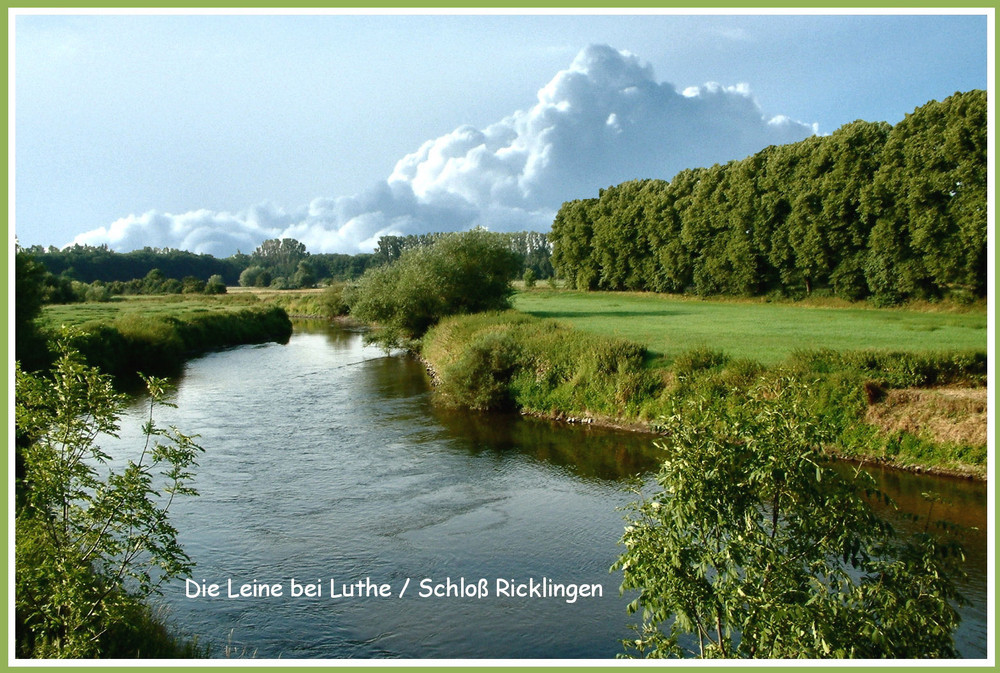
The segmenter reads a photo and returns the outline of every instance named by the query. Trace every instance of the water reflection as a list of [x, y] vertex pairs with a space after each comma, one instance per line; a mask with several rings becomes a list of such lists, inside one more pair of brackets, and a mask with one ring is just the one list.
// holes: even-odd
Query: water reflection
[[430, 410], [435, 419], [453, 435], [466, 438], [468, 451], [517, 452], [532, 459], [566, 468], [577, 477], [618, 480], [648, 472], [658, 465], [658, 451], [654, 446], [655, 434], [635, 433], [584, 425], [574, 426], [561, 422], [510, 414], [480, 414], [433, 405]]

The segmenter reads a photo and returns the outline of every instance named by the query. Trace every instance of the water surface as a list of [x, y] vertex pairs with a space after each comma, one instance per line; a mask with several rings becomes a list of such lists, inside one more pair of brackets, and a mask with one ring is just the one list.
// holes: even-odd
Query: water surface
[[[172, 623], [212, 647], [212, 655], [269, 658], [613, 658], [630, 632], [618, 575], [609, 574], [623, 525], [620, 507], [633, 499], [626, 477], [651, 471], [656, 462], [650, 436], [510, 416], [475, 414], [442, 409], [432, 403], [426, 375], [418, 362], [364, 346], [359, 334], [333, 327], [300, 325], [289, 343], [235, 348], [191, 361], [179, 383], [175, 409], [162, 409], [157, 419], [200, 434], [204, 453], [194, 483], [201, 496], [177, 503], [172, 516], [183, 546], [197, 565], [193, 578], [200, 583], [220, 585], [221, 598], [187, 597], [183, 581], [170, 583], [162, 599]], [[985, 486], [889, 472], [883, 479], [901, 494], [945, 489], [966, 523], [981, 527], [970, 535], [970, 566], [977, 572], [965, 590], [976, 598], [959, 638], [964, 656], [985, 656]], [[601, 597], [576, 599], [496, 596], [496, 579], [525, 583], [542, 580], [600, 587]], [[489, 596], [420, 597], [420, 581], [459, 583], [462, 578], [471, 583], [486, 579]], [[284, 597], [226, 598], [227, 583], [281, 584]], [[339, 593], [357, 581], [391, 585], [391, 596], [330, 597], [330, 579]], [[139, 403], [123, 423], [124, 446], [133, 445], [142, 411]], [[320, 586], [321, 597], [287, 596], [291, 580]]]

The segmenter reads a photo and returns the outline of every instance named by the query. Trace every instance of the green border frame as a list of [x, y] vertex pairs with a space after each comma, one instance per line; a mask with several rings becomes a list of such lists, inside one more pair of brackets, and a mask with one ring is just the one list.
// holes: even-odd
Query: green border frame
[[[161, 2], [124, 2], [120, 0], [90, 3], [71, 0], [58, 0], [51, 2], [8, 2], [4, 20], [5, 51], [4, 86], [5, 96], [9, 95], [9, 37], [11, 29], [11, 10], [54, 9], [151, 9], [186, 10], [259, 8], [274, 9], [276, 15], [291, 10], [356, 9], [360, 11], [385, 9], [405, 11], [409, 9], [500, 10], [531, 10], [535, 11], [577, 9], [618, 9], [625, 13], [630, 9], [681, 9], [694, 11], [733, 10], [745, 9], [747, 14], [788, 9], [790, 14], [800, 10], [813, 11], [827, 9], [838, 13], [847, 10], [883, 10], [894, 11], [939, 9], [944, 12], [960, 8], [928, 0], [905, 2], [894, 0], [879, 3], [837, 0], [827, 3], [810, 5], [802, 2], [777, 2], [773, 0], [757, 3], [742, 1], [713, 2], [710, 6], [699, 6], [694, 2], [634, 0], [619, 8], [610, 7], [608, 1], [584, 0], [573, 2], [563, 0], [535, 3], [513, 0], [485, 2], [436, 1], [430, 2], [403, 1], [366, 3], [346, 1], [296, 0], [283, 7], [275, 7], [281, 3], [250, 0], [241, 3], [232, 0], [204, 3], [165, 0]], [[296, 660], [285, 667], [271, 663], [256, 665], [246, 661], [213, 661], [211, 665], [203, 665], [199, 662], [124, 662], [107, 660], [92, 662], [23, 662], [19, 660], [10, 665], [9, 650], [11, 639], [8, 608], [3, 614], [5, 658], [1, 665], [5, 668], [95, 668], [137, 668], [154, 671], [209, 671], [249, 665], [256, 671], [279, 671], [297, 668], [357, 673], [394, 668], [444, 669], [458, 671], [541, 671], [582, 669], [603, 672], [647, 667], [654, 662], [608, 662], [588, 660], [577, 662], [540, 665], [533, 660], [523, 665], [514, 660], [497, 663], [492, 660], [476, 665], [436, 660], [405, 660], [399, 663], [388, 661], [372, 661], [362, 666], [334, 663], [329, 660]], [[10, 319], [13, 301], [11, 281], [13, 249], [9, 248], [0, 263], [7, 292], [4, 303], [5, 309], [2, 341], [7, 353], [7, 375], [3, 395], [4, 406], [7, 411], [6, 442], [12, 435], [12, 366], [13, 338]], [[889, 661], [882, 664], [865, 661], [858, 664], [838, 661], [824, 662], [818, 665], [827, 670], [869, 671], [886, 667], [899, 670], [933, 668], [937, 670], [955, 671], [990, 668], [989, 659], [958, 663], [950, 662], [938, 666], [928, 662]], [[757, 669], [797, 673], [812, 671], [817, 664], [804, 665], [764, 661], [735, 663], [707, 662], [697, 666], [690, 662], [665, 662], [659, 665], [685, 673], [691, 673], [707, 668], [717, 669], [743, 665]], [[994, 535], [993, 559], [994, 563], [994, 631], [992, 639], [996, 648], [996, 600], [1000, 593], [996, 585], [996, 523], [995, 480], [998, 475], [995, 452], [997, 433], [995, 426], [993, 465], [990, 478], [994, 501], [992, 524]], [[4, 145], [7, 160], [4, 170], [7, 208], [6, 231], [9, 243], [11, 238], [11, 202], [9, 169], [11, 153], [9, 129], [9, 100], [7, 96], [4, 117], [8, 124], [8, 132]], [[993, 10], [993, 48], [995, 52], [997, 26], [997, 2], [974, 1], [961, 3], [960, 9]], [[996, 209], [996, 175], [993, 175], [994, 206], [989, 223], [991, 238], [990, 258], [994, 263], [994, 293], [997, 288], [995, 263]], [[5, 491], [5, 527], [8, 539], [8, 562], [12, 555], [10, 521], [10, 493]], [[987, 344], [996, 352], [994, 294], [988, 298], [990, 328], [993, 332], [993, 343]], [[993, 132], [995, 171], [996, 137], [995, 99], [990, 97], [990, 120]], [[3, 592], [5, 605], [9, 606], [11, 584], [5, 576]], [[9, 460], [5, 460], [3, 466], [4, 484], [10, 484]], [[994, 52], [993, 81], [988, 83], [992, 93], [996, 91], [996, 56]], [[991, 415], [995, 418], [995, 407]]]

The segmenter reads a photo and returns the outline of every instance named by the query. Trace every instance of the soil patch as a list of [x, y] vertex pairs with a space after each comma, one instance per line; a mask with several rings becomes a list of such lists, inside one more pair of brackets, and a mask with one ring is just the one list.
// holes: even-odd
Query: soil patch
[[867, 422], [889, 432], [904, 431], [914, 435], [931, 437], [935, 442], [980, 446], [987, 445], [987, 388], [949, 388], [887, 390], [882, 399], [869, 407], [866, 416]]

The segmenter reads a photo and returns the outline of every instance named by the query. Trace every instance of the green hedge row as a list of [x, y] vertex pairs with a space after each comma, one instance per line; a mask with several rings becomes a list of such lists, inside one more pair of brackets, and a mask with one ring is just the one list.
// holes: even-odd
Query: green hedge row
[[76, 340], [76, 346], [88, 363], [120, 379], [133, 377], [138, 372], [153, 375], [177, 374], [187, 358], [194, 354], [239, 345], [275, 341], [284, 343], [291, 337], [292, 327], [287, 313], [279, 306], [249, 308], [232, 311], [208, 311], [176, 317], [172, 316], [149, 316], [136, 313], [126, 314], [109, 323], [83, 324], [81, 335]]

